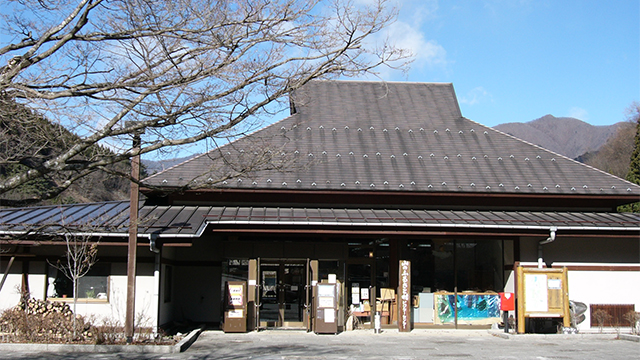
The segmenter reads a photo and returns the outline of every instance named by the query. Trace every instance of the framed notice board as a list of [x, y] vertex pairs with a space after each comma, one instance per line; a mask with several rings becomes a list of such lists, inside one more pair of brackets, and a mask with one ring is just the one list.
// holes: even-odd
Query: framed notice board
[[567, 269], [529, 268], [518, 267], [517, 272], [518, 328], [518, 333], [524, 333], [525, 327], [525, 318], [530, 318], [534, 317], [543, 318], [562, 318], [564, 327], [570, 326], [569, 300], [568, 297], [568, 282]]

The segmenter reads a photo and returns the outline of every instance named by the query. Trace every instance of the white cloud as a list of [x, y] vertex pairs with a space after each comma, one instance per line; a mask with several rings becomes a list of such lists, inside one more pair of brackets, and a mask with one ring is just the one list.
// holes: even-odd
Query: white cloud
[[577, 107], [573, 107], [571, 108], [570, 108], [567, 116], [570, 117], [585, 121], [588, 120], [588, 111], [584, 109]]
[[481, 103], [488, 102], [493, 102], [492, 94], [485, 89], [481, 86], [478, 87], [474, 88], [468, 92], [465, 96], [460, 97], [459, 102], [465, 104], [472, 106]]
[[444, 48], [434, 40], [426, 40], [423, 34], [418, 26], [412, 25], [402, 21], [397, 21], [388, 27], [386, 35], [390, 42], [401, 48], [409, 50], [413, 55], [415, 60], [412, 67], [418, 67], [440, 65], [446, 65], [446, 52]]

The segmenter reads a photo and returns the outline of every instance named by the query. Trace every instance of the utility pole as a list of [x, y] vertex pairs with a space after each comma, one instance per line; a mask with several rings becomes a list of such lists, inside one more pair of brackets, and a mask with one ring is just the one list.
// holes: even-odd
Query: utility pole
[[[132, 343], [135, 329], [135, 293], [137, 252], [137, 248], [139, 197], [140, 160], [141, 138], [142, 130], [136, 130], [133, 134], [133, 143], [132, 150], [137, 153], [131, 159], [131, 177], [132, 177], [130, 193], [130, 211], [129, 228], [128, 251], [127, 282], [126, 316], [125, 319], [125, 336], [127, 345]], [[134, 122], [127, 122], [125, 126], [131, 126]]]

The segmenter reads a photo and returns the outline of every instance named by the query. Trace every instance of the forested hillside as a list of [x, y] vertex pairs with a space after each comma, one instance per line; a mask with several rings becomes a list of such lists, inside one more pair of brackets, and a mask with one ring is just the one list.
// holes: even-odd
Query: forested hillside
[[[24, 169], [37, 169], [41, 164], [57, 155], [77, 142], [78, 137], [63, 127], [50, 122], [44, 117], [10, 100], [0, 98], [0, 177], [8, 178]], [[43, 178], [33, 180], [15, 190], [6, 193], [0, 199], [0, 205], [19, 206], [66, 203], [104, 201], [128, 198], [129, 181], [119, 176], [114, 175], [110, 172], [129, 173], [129, 163], [121, 163], [104, 169], [95, 171], [71, 185], [68, 189], [59, 194], [52, 199], [44, 202], [36, 200], [39, 194], [51, 192], [54, 184], [66, 180], [54, 175], [48, 175]], [[110, 150], [102, 146], [94, 145], [84, 152], [74, 157], [73, 161], [80, 163], [88, 159], [109, 156], [113, 155]]]
[[558, 153], [571, 158], [576, 158], [588, 152], [595, 152], [606, 142], [608, 138], [615, 134], [619, 127], [623, 124], [622, 122], [607, 126], [595, 126], [574, 118], [564, 117], [557, 118], [552, 115], [545, 115], [547, 116], [525, 123], [507, 123], [498, 125], [494, 127], [496, 129]]

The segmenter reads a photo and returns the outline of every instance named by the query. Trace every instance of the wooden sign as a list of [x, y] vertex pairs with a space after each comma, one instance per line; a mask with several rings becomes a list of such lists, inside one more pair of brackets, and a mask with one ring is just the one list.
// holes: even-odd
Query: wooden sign
[[399, 278], [398, 301], [398, 328], [400, 332], [411, 332], [411, 265], [409, 260], [401, 260], [399, 263]]

